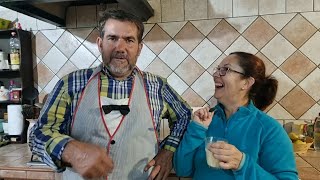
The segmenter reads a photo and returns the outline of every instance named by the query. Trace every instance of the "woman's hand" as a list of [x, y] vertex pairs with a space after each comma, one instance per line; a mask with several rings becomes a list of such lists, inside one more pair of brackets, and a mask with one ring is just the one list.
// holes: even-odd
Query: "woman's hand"
[[229, 169], [236, 170], [238, 169], [242, 159], [243, 154], [233, 145], [225, 142], [219, 141], [215, 143], [214, 143], [209, 146], [209, 150], [213, 153], [214, 157], [220, 161], [220, 163], [219, 164], [222, 169]]
[[204, 108], [198, 109], [198, 110], [194, 112], [193, 117], [194, 120], [199, 123], [205, 125], [203, 126], [208, 127], [210, 124], [212, 120], [212, 118], [214, 114], [214, 112], [209, 112], [210, 107], [206, 107]]

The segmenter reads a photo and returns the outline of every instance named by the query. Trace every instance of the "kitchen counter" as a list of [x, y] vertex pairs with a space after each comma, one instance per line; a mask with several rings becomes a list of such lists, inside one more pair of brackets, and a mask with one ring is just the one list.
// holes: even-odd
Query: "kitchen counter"
[[[26, 163], [30, 161], [31, 153], [27, 145], [28, 144], [10, 144], [0, 148], [0, 179], [6, 179], [10, 178], [19, 179], [54, 179], [58, 180], [61, 179], [61, 174], [56, 173], [46, 166], [31, 166]], [[320, 151], [309, 150], [308, 152], [304, 154], [296, 155], [296, 161], [300, 179], [305, 180], [320, 180]], [[172, 180], [178, 180], [179, 178], [171, 176], [167, 179]], [[187, 179], [185, 178], [180, 178], [181, 179]]]

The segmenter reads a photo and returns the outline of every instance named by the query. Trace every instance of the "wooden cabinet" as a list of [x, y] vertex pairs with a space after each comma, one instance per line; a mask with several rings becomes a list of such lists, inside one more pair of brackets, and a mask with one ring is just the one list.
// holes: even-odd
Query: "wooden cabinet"
[[[33, 70], [32, 55], [32, 51], [31, 32], [22, 30], [2, 30], [0, 33], [0, 49], [4, 52], [8, 54], [8, 58], [10, 63], [9, 53], [10, 55], [10, 49], [9, 40], [11, 36], [11, 31], [15, 31], [20, 41], [20, 66], [19, 70], [0, 70], [0, 81], [4, 83], [6, 89], [8, 89], [10, 84], [10, 80], [14, 80], [17, 86], [22, 88], [22, 90], [28, 87], [33, 87]], [[17, 102], [9, 101], [0, 101], [0, 119], [4, 119], [4, 113], [7, 112], [7, 106], [10, 104], [30, 104], [30, 101], [26, 100], [29, 98], [23, 96], [21, 92], [20, 94], [21, 100]]]

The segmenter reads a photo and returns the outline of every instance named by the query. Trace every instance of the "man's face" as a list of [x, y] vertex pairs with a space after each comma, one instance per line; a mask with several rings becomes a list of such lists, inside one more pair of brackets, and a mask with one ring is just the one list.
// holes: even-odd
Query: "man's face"
[[97, 37], [97, 42], [99, 50], [102, 55], [103, 62], [113, 76], [118, 79], [123, 79], [130, 75], [137, 61], [137, 59], [140, 54], [142, 47], [142, 43], [138, 43], [138, 30], [135, 24], [131, 22], [127, 21], [121, 21], [113, 19], [110, 19], [106, 21], [104, 28], [104, 38]]

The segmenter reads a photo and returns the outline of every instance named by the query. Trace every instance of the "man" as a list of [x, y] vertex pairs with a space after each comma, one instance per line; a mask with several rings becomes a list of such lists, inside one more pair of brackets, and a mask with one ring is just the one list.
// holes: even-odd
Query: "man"
[[[74, 72], [61, 79], [54, 88], [43, 108], [38, 121], [30, 135], [30, 145], [31, 151], [41, 157], [44, 162], [58, 171], [62, 171], [67, 167], [63, 175], [64, 179], [99, 178], [103, 179], [107, 176], [109, 180], [128, 179], [166, 179], [172, 168], [172, 156], [179, 143], [191, 116], [191, 109], [167, 83], [163, 78], [149, 73], [140, 71], [135, 65], [142, 48], [142, 37], [144, 29], [142, 22], [135, 16], [120, 10], [106, 12], [99, 22], [100, 35], [97, 39], [98, 48], [102, 55], [103, 64], [95, 69], [87, 69]], [[169, 115], [171, 132], [159, 149], [159, 137], [161, 119]]]

